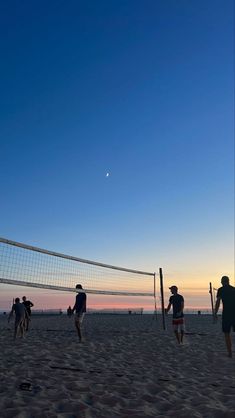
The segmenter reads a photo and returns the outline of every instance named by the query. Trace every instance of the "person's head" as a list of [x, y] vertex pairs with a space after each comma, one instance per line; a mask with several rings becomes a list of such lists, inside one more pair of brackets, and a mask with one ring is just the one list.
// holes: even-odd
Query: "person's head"
[[20, 298], [16, 297], [18, 298], [15, 298], [15, 303], [20, 303]]
[[76, 287], [76, 289], [82, 289], [82, 285], [81, 284], [77, 284]]
[[23, 296], [22, 299], [25, 303], [26, 300], [26, 296]]
[[172, 294], [177, 294], [178, 290], [178, 289], [176, 285], [172, 285], [172, 286], [168, 288], [170, 289]]
[[224, 286], [229, 285], [229, 277], [227, 276], [223, 276], [221, 279], [221, 284]]

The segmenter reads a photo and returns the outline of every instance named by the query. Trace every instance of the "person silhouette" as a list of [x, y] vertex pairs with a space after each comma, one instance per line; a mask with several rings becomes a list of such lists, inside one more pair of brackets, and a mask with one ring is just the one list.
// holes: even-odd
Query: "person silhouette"
[[178, 287], [174, 285], [169, 288], [171, 291], [172, 295], [169, 299], [169, 303], [167, 308], [166, 309], [166, 314], [171, 308], [172, 305], [173, 307], [173, 316], [172, 323], [174, 332], [177, 340], [179, 344], [181, 343], [182, 345], [185, 330], [184, 327], [184, 315], [183, 311], [184, 307], [184, 299], [182, 295], [178, 294]]
[[217, 296], [215, 308], [215, 318], [218, 319], [217, 315], [220, 305], [221, 299], [223, 304], [222, 319], [222, 330], [224, 334], [227, 351], [230, 358], [232, 357], [232, 349], [231, 328], [235, 333], [235, 288], [229, 284], [229, 277], [224, 275], [221, 279], [222, 288], [220, 287], [217, 292]]
[[81, 284], [77, 284], [75, 288], [79, 291], [76, 297], [74, 306], [72, 310], [72, 314], [75, 310], [75, 326], [77, 331], [78, 337], [80, 342], [82, 342], [82, 338], [81, 327], [85, 314], [86, 310], [86, 305], [87, 297], [85, 292], [84, 292]]

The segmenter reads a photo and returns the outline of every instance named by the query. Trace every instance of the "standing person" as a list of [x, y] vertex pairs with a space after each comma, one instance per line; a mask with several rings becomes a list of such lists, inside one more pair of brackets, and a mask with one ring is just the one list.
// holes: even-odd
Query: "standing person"
[[20, 335], [22, 339], [24, 337], [25, 325], [25, 320], [28, 316], [28, 314], [25, 307], [23, 303], [20, 303], [20, 299], [18, 298], [16, 298], [9, 315], [8, 321], [8, 323], [15, 312], [15, 322], [14, 335], [14, 339], [16, 339], [19, 330], [19, 335]]
[[31, 307], [35, 306], [34, 305], [32, 302], [26, 299], [26, 296], [23, 296], [22, 300], [28, 314], [28, 315], [25, 322], [26, 327], [26, 331], [28, 331], [29, 327], [29, 323], [31, 314]]
[[71, 306], [69, 306], [67, 310], [67, 314], [70, 318], [72, 315], [72, 311], [73, 313]]
[[183, 343], [184, 331], [184, 315], [183, 311], [184, 307], [184, 299], [182, 295], [178, 294], [178, 290], [177, 286], [174, 285], [169, 288], [171, 291], [172, 295], [169, 299], [169, 303], [167, 308], [166, 309], [166, 314], [171, 308], [171, 304], [173, 307], [173, 321], [172, 319], [173, 329], [177, 340], [179, 344]]
[[[79, 292], [76, 296], [75, 304], [72, 310], [72, 314], [75, 310], [75, 324], [78, 335], [78, 337], [80, 342], [82, 341], [81, 326], [85, 315], [86, 309], [86, 298], [87, 300], [86, 293], [83, 291], [81, 292]], [[81, 284], [77, 284], [76, 287], [76, 289], [81, 290], [83, 290], [82, 286]]]
[[217, 319], [217, 313], [219, 309], [221, 300], [222, 300], [223, 304], [222, 319], [222, 330], [224, 334], [228, 355], [231, 359], [232, 355], [232, 342], [230, 332], [232, 327], [235, 333], [235, 288], [229, 284], [229, 277], [223, 276], [221, 280], [222, 287], [219, 288], [217, 292], [217, 298], [215, 308], [215, 316]]

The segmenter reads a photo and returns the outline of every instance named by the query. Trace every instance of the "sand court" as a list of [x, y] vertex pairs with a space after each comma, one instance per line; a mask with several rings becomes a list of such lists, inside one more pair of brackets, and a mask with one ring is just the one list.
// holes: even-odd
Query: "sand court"
[[187, 315], [185, 344], [181, 346], [177, 345], [171, 326], [171, 314], [167, 319], [167, 331], [162, 331], [160, 316], [156, 322], [151, 315], [97, 315], [91, 314], [85, 316], [83, 326], [84, 342], [79, 344], [74, 324], [74, 319], [66, 316], [32, 316], [31, 328], [25, 339], [13, 340], [13, 323], [7, 324], [7, 319], [2, 316], [0, 321], [1, 371], [0, 405], [2, 417], [34, 418], [49, 417], [70, 418], [161, 417], [195, 417], [210, 418], [218, 417], [233, 418], [235, 414], [235, 352], [232, 359], [227, 358], [220, 321], [214, 325], [210, 316]]

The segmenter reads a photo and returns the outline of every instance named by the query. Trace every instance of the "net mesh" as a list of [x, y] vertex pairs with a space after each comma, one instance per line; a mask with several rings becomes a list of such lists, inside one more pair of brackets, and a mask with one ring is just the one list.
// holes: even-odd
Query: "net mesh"
[[154, 284], [155, 274], [113, 266], [103, 264], [57, 253], [0, 238], [0, 281], [4, 283], [22, 285], [41, 288], [56, 289], [66, 291], [74, 291], [76, 284], [81, 283], [84, 289], [89, 293], [100, 294], [142, 296], [154, 296]]

